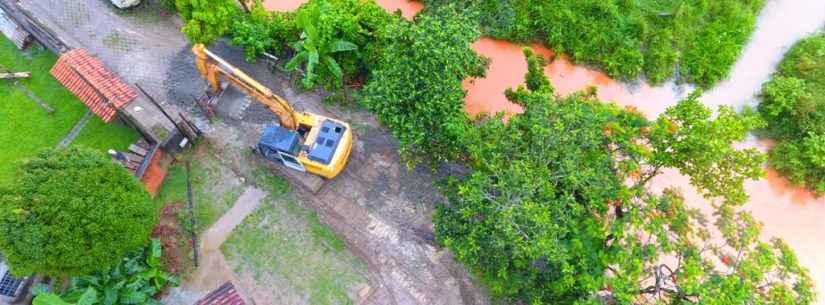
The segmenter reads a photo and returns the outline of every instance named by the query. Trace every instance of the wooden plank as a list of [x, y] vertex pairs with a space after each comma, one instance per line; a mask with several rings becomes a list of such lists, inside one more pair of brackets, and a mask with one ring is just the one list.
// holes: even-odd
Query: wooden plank
[[0, 79], [13, 79], [24, 78], [28, 78], [32, 75], [31, 74], [30, 72], [16, 72], [12, 73], [0, 73]]
[[149, 150], [144, 149], [139, 146], [134, 144], [130, 144], [128, 148], [130, 151], [140, 156], [145, 157], [148, 151]]
[[131, 162], [135, 162], [140, 163], [144, 159], [143, 157], [133, 153], [129, 152], [122, 152], [125, 156], [128, 161]]

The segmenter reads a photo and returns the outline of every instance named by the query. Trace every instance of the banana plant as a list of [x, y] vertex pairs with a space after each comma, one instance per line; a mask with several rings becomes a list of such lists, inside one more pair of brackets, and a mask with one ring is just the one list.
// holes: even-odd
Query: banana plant
[[55, 294], [46, 292], [38, 293], [33, 301], [33, 305], [161, 305], [153, 297], [167, 285], [177, 286], [179, 282], [175, 276], [163, 270], [161, 262], [162, 251], [160, 243], [157, 239], [152, 239], [148, 247], [127, 258], [108, 270], [91, 275], [72, 278], [70, 284], [68, 292], [61, 297]]
[[305, 88], [310, 89], [314, 87], [318, 76], [315, 71], [327, 71], [339, 84], [343, 79], [343, 73], [341, 67], [332, 55], [336, 53], [357, 50], [358, 46], [351, 42], [340, 39], [325, 39], [320, 32], [316, 23], [320, 21], [320, 17], [324, 10], [323, 3], [317, 3], [306, 9], [299, 11], [296, 17], [296, 24], [302, 31], [299, 40], [290, 44], [290, 47], [295, 50], [296, 54], [285, 66], [286, 71], [294, 71], [303, 65], [304, 69], [304, 75], [302, 82]]
[[84, 290], [79, 290], [74, 293], [69, 294], [64, 298], [54, 293], [43, 291], [37, 292], [35, 297], [32, 301], [32, 305], [93, 305], [98, 301], [97, 292], [92, 288], [87, 288]]

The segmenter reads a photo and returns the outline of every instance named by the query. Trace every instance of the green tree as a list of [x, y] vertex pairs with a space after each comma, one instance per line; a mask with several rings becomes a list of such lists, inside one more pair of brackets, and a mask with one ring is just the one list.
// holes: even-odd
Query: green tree
[[358, 50], [358, 46], [351, 42], [341, 39], [330, 39], [327, 37], [323, 37], [316, 24], [320, 19], [321, 15], [325, 13], [327, 7], [324, 2], [314, 2], [297, 13], [296, 22], [297, 27], [302, 30], [301, 39], [291, 44], [291, 47], [295, 50], [296, 54], [284, 67], [289, 71], [294, 71], [303, 64], [304, 69], [302, 82], [305, 88], [309, 89], [314, 87], [317, 79], [316, 71], [321, 71], [321, 73], [327, 73], [334, 79], [336, 84], [339, 86], [343, 79], [343, 73], [341, 67], [333, 56], [336, 53]]
[[776, 140], [776, 145], [769, 152], [770, 165], [790, 180], [793, 184], [809, 188], [819, 194], [825, 193], [825, 162], [821, 159], [825, 148], [825, 73], [825, 32], [820, 32], [797, 43], [787, 54], [779, 66], [778, 72], [767, 82], [763, 85], [758, 111], [768, 123], [763, 135]]
[[399, 22], [391, 24], [386, 30], [388, 37], [379, 62], [371, 72], [367, 83], [364, 88], [364, 104], [393, 134], [400, 141], [402, 154], [412, 162], [426, 160], [436, 162], [457, 157], [461, 150], [459, 139], [467, 125], [468, 117], [464, 110], [465, 93], [461, 85], [465, 77], [483, 77], [486, 61], [471, 50], [471, 43], [481, 35], [475, 23], [451, 5], [437, 10], [432, 10], [417, 16], [415, 23]]
[[191, 41], [198, 43], [209, 43], [229, 32], [233, 20], [240, 16], [241, 10], [233, 0], [175, 0], [175, 5], [177, 10], [182, 18], [186, 23], [182, 30]]
[[19, 276], [34, 273], [43, 273], [53, 276], [71, 276], [82, 275], [110, 267], [124, 257], [126, 253], [145, 244], [156, 220], [156, 208], [139, 182], [126, 170], [113, 162], [104, 153], [83, 148], [48, 149], [22, 165], [18, 179], [9, 189], [0, 194], [3, 204], [0, 209], [0, 248], [13, 273]]
[[[749, 214], [738, 209], [745, 201], [743, 181], [760, 176], [763, 157], [753, 150], [736, 150], [731, 145], [744, 138], [750, 128], [762, 124], [752, 113], [738, 114], [722, 107], [716, 117], [693, 96], [668, 110], [659, 120], [650, 122], [637, 112], [595, 100], [591, 94], [577, 94], [564, 98], [555, 97], [552, 89], [532, 86], [547, 83], [537, 79], [541, 65], [529, 65], [528, 77], [534, 78], [530, 86], [507, 91], [508, 99], [524, 107], [524, 113], [511, 116], [506, 124], [500, 119], [485, 120], [464, 136], [471, 171], [467, 176], [449, 179], [442, 187], [448, 201], [438, 209], [434, 219], [438, 240], [453, 251], [458, 259], [478, 274], [495, 295], [509, 301], [536, 304], [779, 304], [812, 304], [813, 296], [812, 281], [785, 243], [778, 239], [768, 243], [760, 241], [759, 225]], [[650, 184], [665, 169], [675, 169], [691, 178], [691, 183], [713, 202], [714, 215], [707, 215], [689, 205], [676, 188], [654, 191]], [[719, 232], [722, 238], [711, 238], [713, 231]]]

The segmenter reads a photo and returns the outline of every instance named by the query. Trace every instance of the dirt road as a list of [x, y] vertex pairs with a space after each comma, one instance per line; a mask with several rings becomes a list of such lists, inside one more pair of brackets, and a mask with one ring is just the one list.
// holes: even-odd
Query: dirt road
[[[298, 197], [317, 212], [321, 220], [346, 239], [349, 249], [368, 263], [372, 290], [363, 304], [488, 304], [488, 297], [472, 281], [462, 267], [456, 264], [448, 252], [433, 245], [433, 231], [431, 219], [434, 205], [441, 201], [438, 191], [432, 184], [435, 179], [424, 169], [409, 171], [399, 159], [397, 141], [367, 113], [361, 110], [326, 107], [322, 102], [322, 96], [313, 92], [296, 92], [284, 74], [273, 75], [265, 63], [251, 64], [244, 61], [242, 50], [217, 43], [209, 47], [212, 51], [243, 70], [295, 104], [296, 108], [344, 119], [352, 123], [357, 138], [347, 169], [335, 179], [327, 182], [316, 195], [311, 193], [295, 176], [284, 173], [298, 189]], [[231, 160], [237, 160], [236, 169], [245, 175], [255, 163], [243, 161], [249, 146], [255, 143], [263, 124], [277, 119], [261, 105], [253, 103], [247, 108], [248, 98], [235, 91], [227, 91], [216, 108], [224, 123], [211, 125], [207, 136], [214, 145]], [[193, 66], [170, 71], [174, 78], [184, 82], [202, 82]], [[188, 50], [180, 53], [176, 62], [191, 62], [192, 56]], [[183, 96], [190, 94], [173, 88], [169, 96]], [[181, 103], [180, 107], [197, 110], [191, 103]], [[269, 164], [273, 171], [285, 171], [282, 167]], [[245, 109], [239, 118], [238, 107]], [[186, 67], [182, 63], [173, 67]]]

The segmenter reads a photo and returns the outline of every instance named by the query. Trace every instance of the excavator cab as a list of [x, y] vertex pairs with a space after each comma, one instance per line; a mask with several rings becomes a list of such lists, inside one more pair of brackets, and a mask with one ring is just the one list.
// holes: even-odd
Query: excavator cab
[[[258, 152], [269, 160], [277, 162], [289, 168], [302, 172], [307, 171], [306, 164], [318, 169], [331, 165], [336, 159], [336, 154], [342, 146], [348, 154], [349, 148], [343, 146], [351, 142], [351, 133], [348, 125], [325, 118], [316, 132], [311, 129], [300, 129], [295, 131], [273, 124], [265, 127], [257, 146]], [[314, 139], [309, 141], [308, 136], [314, 133]], [[308, 161], [301, 162], [304, 156]]]
[[213, 95], [223, 90], [220, 82], [225, 81], [254, 98], [269, 108], [279, 119], [279, 124], [272, 124], [265, 126], [256, 148], [259, 153], [269, 160], [280, 163], [289, 168], [303, 172], [309, 172], [330, 179], [338, 175], [344, 168], [351, 152], [353, 137], [350, 125], [345, 122], [313, 113], [295, 111], [288, 102], [252, 78], [208, 50], [201, 43], [193, 46], [193, 51], [196, 56], [196, 67], [209, 84]]

